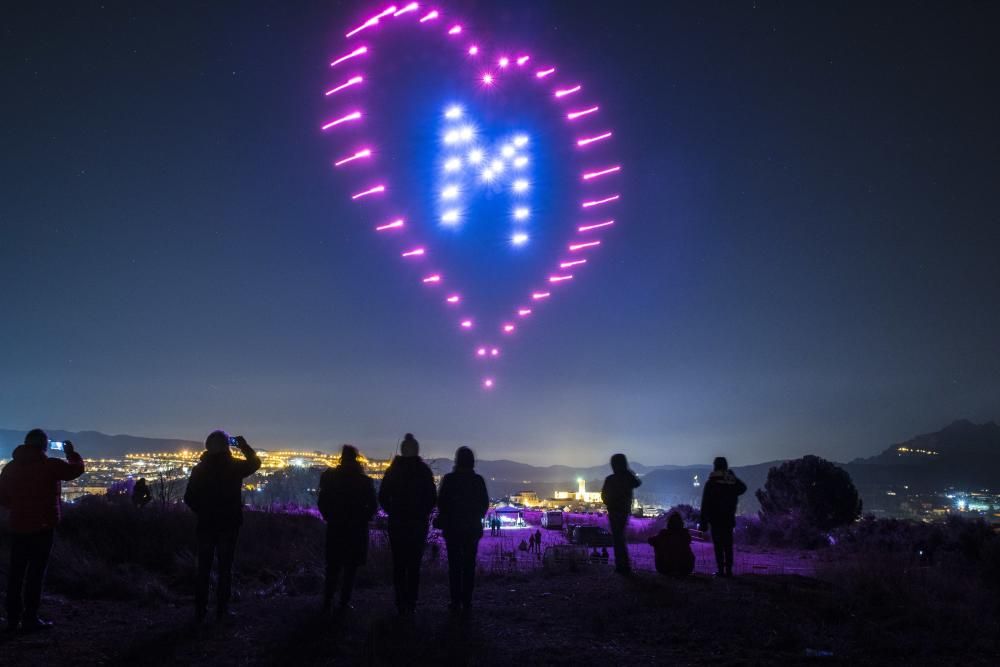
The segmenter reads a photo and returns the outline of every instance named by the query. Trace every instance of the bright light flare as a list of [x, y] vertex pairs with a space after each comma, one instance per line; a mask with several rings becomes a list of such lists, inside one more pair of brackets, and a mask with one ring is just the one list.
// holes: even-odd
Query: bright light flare
[[363, 30], [378, 24], [381, 18], [393, 14], [397, 11], [397, 7], [393, 5], [382, 12], [366, 20], [363, 24], [347, 33], [346, 33], [345, 37], [349, 38]]
[[457, 185], [449, 185], [443, 189], [441, 194], [441, 198], [445, 200], [452, 200], [458, 197], [459, 193], [459, 189]]
[[360, 111], [354, 111], [342, 117], [329, 122], [320, 128], [324, 131], [341, 124], [347, 122], [360, 119], [362, 115]]
[[514, 181], [512, 188], [515, 193], [522, 193], [526, 192], [529, 188], [529, 184], [527, 180], [523, 179], [518, 179]]
[[463, 111], [462, 106], [454, 105], [447, 109], [445, 113], [445, 117], [449, 119], [457, 119], [463, 116]]
[[355, 76], [349, 79], [344, 83], [324, 93], [325, 96], [329, 96], [349, 87], [355, 85], [359, 84], [363, 82], [363, 77], [359, 75], [360, 76]]
[[472, 149], [468, 154], [467, 159], [470, 164], [478, 164], [482, 161], [484, 157], [484, 152], [480, 149]]
[[516, 168], [522, 168], [528, 164], [528, 158], [524, 156], [517, 156], [513, 161], [513, 166]]
[[540, 79], [544, 78], [554, 73], [557, 70], [553, 67], [544, 70], [540, 70], [536, 72], [535, 76]]
[[599, 106], [594, 106], [584, 109], [567, 113], [567, 120], [573, 120], [596, 112], [599, 110]]
[[435, 284], [441, 282], [442, 278], [439, 274], [433, 274], [422, 279], [422, 282], [426, 284]]
[[523, 221], [528, 219], [530, 215], [530, 209], [526, 207], [516, 207], [513, 212], [513, 216], [515, 220]]
[[419, 257], [425, 255], [426, 250], [422, 247], [417, 247], [402, 253], [401, 252], [401, 256], [405, 258], [412, 257]]
[[613, 132], [609, 131], [602, 134], [597, 135], [589, 137], [582, 138], [576, 141], [577, 145], [581, 147], [600, 141], [607, 139], [612, 137], [612, 133]]
[[555, 91], [553, 95], [557, 98], [561, 98], [574, 93], [582, 89], [582, 85], [576, 85], [569, 88], [561, 89]]
[[371, 149], [365, 149], [360, 150], [351, 156], [345, 157], [333, 163], [336, 168], [355, 160], [370, 157], [372, 153]]
[[523, 56], [518, 57], [516, 61], [517, 65], [519, 66], [523, 66], [530, 60], [530, 56], [526, 55], [521, 55]]
[[483, 84], [488, 86], [494, 84], [494, 78], [493, 74], [489, 73], [484, 73], [481, 78]]
[[572, 280], [574, 275], [553, 275], [548, 277], [549, 283], [557, 283], [565, 281]]
[[443, 166], [445, 171], [450, 172], [458, 171], [461, 167], [461, 159], [457, 157], [453, 157], [446, 160]]
[[501, 154], [503, 157], [510, 158], [515, 155], [516, 151], [513, 145], [508, 144], [501, 147]]
[[412, 2], [392, 15], [396, 17], [415, 11], [419, 8], [419, 4], [416, 2]]
[[517, 312], [520, 317], [525, 317], [531, 314], [533, 310], [526, 308], [522, 308], [517, 311]]
[[590, 180], [610, 174], [619, 172], [621, 168], [620, 164], [600, 170], [584, 173], [581, 178], [585, 181]]
[[578, 226], [578, 232], [585, 232], [606, 227], [614, 225], [615, 220], [609, 220], [604, 222], [586, 225]]
[[452, 305], [457, 304], [461, 301], [461, 296], [457, 294], [453, 294], [448, 296], [445, 300], [447, 303]]
[[427, 14], [420, 19], [419, 22], [424, 23], [436, 19], [440, 16], [439, 12], [436, 10], [432, 10]]
[[514, 324], [509, 323], [505, 323], [502, 328], [502, 331], [507, 334], [513, 333], [514, 332], [516, 328]]
[[480, 357], [486, 357], [487, 353], [487, 349], [485, 347], [481, 347], [476, 350], [476, 355]]
[[521, 246], [525, 244], [529, 241], [530, 237], [527, 233], [520, 232], [514, 234], [511, 238], [511, 243], [515, 246]]
[[491, 389], [494, 387], [495, 383], [493, 379], [491, 378], [485, 378], [483, 382], [483, 387], [486, 389]]
[[537, 300], [547, 299], [551, 296], [551, 292], [533, 292], [532, 295], [532, 299]]
[[500, 352], [498, 348], [491, 348], [490, 353], [491, 357], [495, 357], [499, 356]]
[[498, 61], [498, 66], [502, 68], [506, 68], [509, 64], [510, 60], [506, 57], [501, 57]]
[[334, 67], [347, 60], [367, 53], [369, 49], [365, 46], [361, 46], [353, 51], [331, 62], [329, 66]]
[[529, 138], [525, 135], [519, 135], [514, 138], [513, 142], [516, 147], [523, 147], [528, 144]]
[[398, 219], [393, 221], [376, 227], [375, 230], [378, 232], [386, 231], [388, 230], [402, 228], [405, 224], [403, 219]]
[[575, 244], [570, 244], [568, 247], [569, 251], [575, 252], [589, 248], [599, 246], [601, 243], [600, 239], [593, 241]]
[[450, 225], [455, 224], [459, 221], [460, 213], [458, 209], [450, 209], [444, 213], [441, 217], [441, 223]]
[[583, 264], [587, 263], [587, 259], [579, 259], [577, 260], [567, 261], [559, 263], [559, 268], [564, 269]]
[[479, 47], [476, 45], [471, 45], [468, 50], [468, 54], [473, 56], [477, 55], [479, 51]]
[[361, 192], [352, 195], [352, 200], [356, 200], [370, 195], [377, 194], [385, 192], [386, 188], [385, 186], [380, 184]]
[[582, 208], [589, 208], [601, 205], [615, 201], [619, 199], [620, 195], [616, 194], [602, 199], [586, 201], [582, 203]]
[[460, 326], [465, 329], [471, 329], [473, 326], [473, 321], [470, 319], [465, 319], [460, 322]]
[[462, 33], [462, 25], [456, 24], [449, 29], [448, 32], [449, 35], [457, 35]]

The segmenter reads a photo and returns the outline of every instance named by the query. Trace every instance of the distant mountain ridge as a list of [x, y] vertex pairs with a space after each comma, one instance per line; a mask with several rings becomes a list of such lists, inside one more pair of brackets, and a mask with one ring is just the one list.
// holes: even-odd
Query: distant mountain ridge
[[996, 463], [1000, 458], [1000, 425], [991, 421], [980, 425], [967, 420], [956, 420], [941, 430], [933, 433], [919, 435], [909, 440], [892, 445], [876, 456], [855, 460], [850, 463], [859, 464], [908, 465], [932, 466], [946, 464], [961, 464], [976, 458], [984, 464]]
[[[59, 441], [72, 440], [82, 455], [89, 458], [123, 458], [126, 453], [181, 451], [185, 449], [202, 449], [205, 443], [178, 439], [149, 438], [129, 435], [110, 435], [94, 431], [73, 432], [61, 430], [47, 430], [50, 439]], [[10, 458], [13, 449], [22, 443], [27, 431], [4, 430], [0, 428], [0, 458]]]

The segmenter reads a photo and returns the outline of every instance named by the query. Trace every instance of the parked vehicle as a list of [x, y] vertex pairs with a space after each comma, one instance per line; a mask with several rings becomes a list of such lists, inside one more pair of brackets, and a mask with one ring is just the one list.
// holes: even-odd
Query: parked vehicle
[[613, 542], [612, 535], [606, 530], [597, 526], [577, 526], [572, 530], [571, 543], [579, 545], [584, 545], [589, 547], [600, 546], [612, 546]]
[[548, 529], [561, 529], [563, 525], [563, 513], [560, 511], [544, 511], [541, 516], [541, 526]]

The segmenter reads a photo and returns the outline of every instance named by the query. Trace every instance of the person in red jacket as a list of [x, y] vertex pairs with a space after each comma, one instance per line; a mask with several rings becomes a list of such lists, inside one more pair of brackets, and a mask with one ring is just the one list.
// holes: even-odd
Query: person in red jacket
[[0, 506], [9, 509], [9, 527], [11, 534], [11, 552], [6, 601], [8, 629], [13, 631], [20, 627], [26, 631], [50, 628], [52, 623], [38, 617], [44, 577], [54, 538], [54, 529], [60, 518], [61, 482], [75, 479], [84, 473], [84, 462], [70, 441], [64, 443], [65, 461], [47, 457], [49, 438], [42, 429], [34, 429], [26, 435], [24, 443], [14, 450], [12, 461], [5, 466], [0, 474]]

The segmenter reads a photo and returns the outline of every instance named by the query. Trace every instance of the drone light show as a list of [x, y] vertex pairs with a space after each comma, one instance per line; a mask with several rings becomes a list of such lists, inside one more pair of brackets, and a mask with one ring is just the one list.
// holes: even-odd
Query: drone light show
[[481, 17], [471, 23], [436, 6], [414, 2], [376, 6], [343, 30], [343, 40], [329, 53], [329, 79], [321, 92], [327, 110], [317, 127], [334, 145], [330, 163], [358, 211], [357, 217], [402, 265], [398, 273], [440, 306], [444, 323], [450, 322], [465, 357], [474, 365], [482, 390], [497, 388], [497, 364], [508, 355], [508, 347], [545, 321], [542, 311], [573, 284], [586, 284], [591, 261], [605, 249], [606, 235], [615, 228], [623, 167], [614, 154], [614, 131], [586, 82], [576, 73], [520, 42], [516, 35], [490, 35]]

